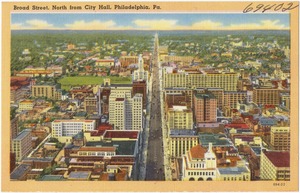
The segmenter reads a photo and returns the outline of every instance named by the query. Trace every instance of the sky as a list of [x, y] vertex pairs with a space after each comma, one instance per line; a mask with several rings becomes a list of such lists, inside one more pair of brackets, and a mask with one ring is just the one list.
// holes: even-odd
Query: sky
[[163, 14], [113, 14], [111, 13], [107, 14], [75, 13], [77, 14], [67, 13], [62, 14], [56, 13], [55, 14], [47, 13], [32, 14], [28, 13], [13, 13], [11, 16], [11, 29], [14, 30], [30, 29], [35, 30], [41, 29], [45, 30], [62, 30], [66, 29], [71, 30], [289, 30], [289, 14], [239, 14], [241, 13], [235, 14], [211, 14], [213, 13], [205, 14], [184, 13], [170, 14], [167, 13]]

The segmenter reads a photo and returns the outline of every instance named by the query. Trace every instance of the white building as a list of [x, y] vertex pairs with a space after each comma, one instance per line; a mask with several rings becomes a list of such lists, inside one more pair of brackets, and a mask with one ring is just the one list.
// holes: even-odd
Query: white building
[[212, 143], [209, 143], [209, 147], [207, 151], [204, 147], [200, 146], [202, 145], [197, 145], [192, 148], [184, 155], [183, 154], [182, 176], [182, 180], [185, 181], [210, 181], [214, 180], [213, 181], [217, 180], [217, 174], [216, 168], [217, 170], [217, 165], [216, 156], [212, 149]]
[[139, 80], [145, 80], [147, 83], [148, 77], [148, 71], [145, 71], [144, 68], [144, 62], [142, 56], [142, 54], [140, 54], [138, 60], [138, 69], [134, 71], [132, 79], [134, 80], [132, 81]]
[[[109, 120], [110, 124], [114, 124], [116, 129], [116, 125], [117, 126], [120, 128], [124, 128], [125, 125], [124, 120], [122, 117], [125, 113], [125, 112], [121, 111], [126, 109], [121, 106], [126, 104], [124, 103], [126, 98], [131, 98], [132, 88], [132, 86], [111, 86], [111, 91], [109, 97]], [[120, 100], [123, 98], [125, 100]], [[122, 118], [120, 121], [120, 117]]]
[[71, 142], [72, 137], [82, 131], [91, 131], [95, 130], [96, 125], [95, 120], [56, 120], [52, 122], [52, 137], [56, 138], [61, 142], [66, 143]]
[[143, 114], [143, 98], [142, 94], [137, 94], [133, 97], [128, 93], [120, 94], [110, 95], [109, 104], [109, 122], [110, 124], [114, 124], [114, 128], [118, 130], [142, 130], [143, 117], [142, 112]]

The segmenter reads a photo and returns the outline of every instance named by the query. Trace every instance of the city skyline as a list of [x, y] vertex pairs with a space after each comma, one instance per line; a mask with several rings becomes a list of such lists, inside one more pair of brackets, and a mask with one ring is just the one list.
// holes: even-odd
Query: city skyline
[[289, 30], [290, 23], [289, 14], [253, 14], [249, 15], [241, 14], [222, 14], [188, 13], [178, 13], [174, 14], [169, 13], [157, 14], [100, 14], [52, 14], [46, 13], [36, 14], [19, 13], [15, 14], [11, 14], [11, 29], [14, 30]]

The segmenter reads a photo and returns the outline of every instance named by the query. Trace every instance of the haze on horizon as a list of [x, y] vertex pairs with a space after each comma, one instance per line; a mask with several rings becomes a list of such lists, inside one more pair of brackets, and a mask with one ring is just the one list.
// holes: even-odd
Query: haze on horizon
[[192, 13], [162, 14], [73, 14], [48, 14], [50, 13], [41, 14], [17, 13], [11, 15], [11, 30], [138, 30], [151, 31], [156, 30], [160, 31], [179, 30], [183, 31], [186, 30], [289, 30], [289, 14], [214, 14]]

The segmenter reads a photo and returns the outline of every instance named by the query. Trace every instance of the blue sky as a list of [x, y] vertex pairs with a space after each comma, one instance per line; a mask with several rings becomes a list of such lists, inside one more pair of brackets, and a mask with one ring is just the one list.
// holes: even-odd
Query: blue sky
[[16, 13], [11, 15], [11, 29], [75, 29], [90, 30], [120, 30], [124, 29], [157, 30], [220, 30], [225, 29], [223, 30], [262, 29], [289, 29], [289, 14], [217, 14], [190, 14], [186, 13], [174, 14], [108, 14], [77, 14], [57, 14], [59, 13], [51, 14], [43, 14], [45, 13], [35, 14]]

